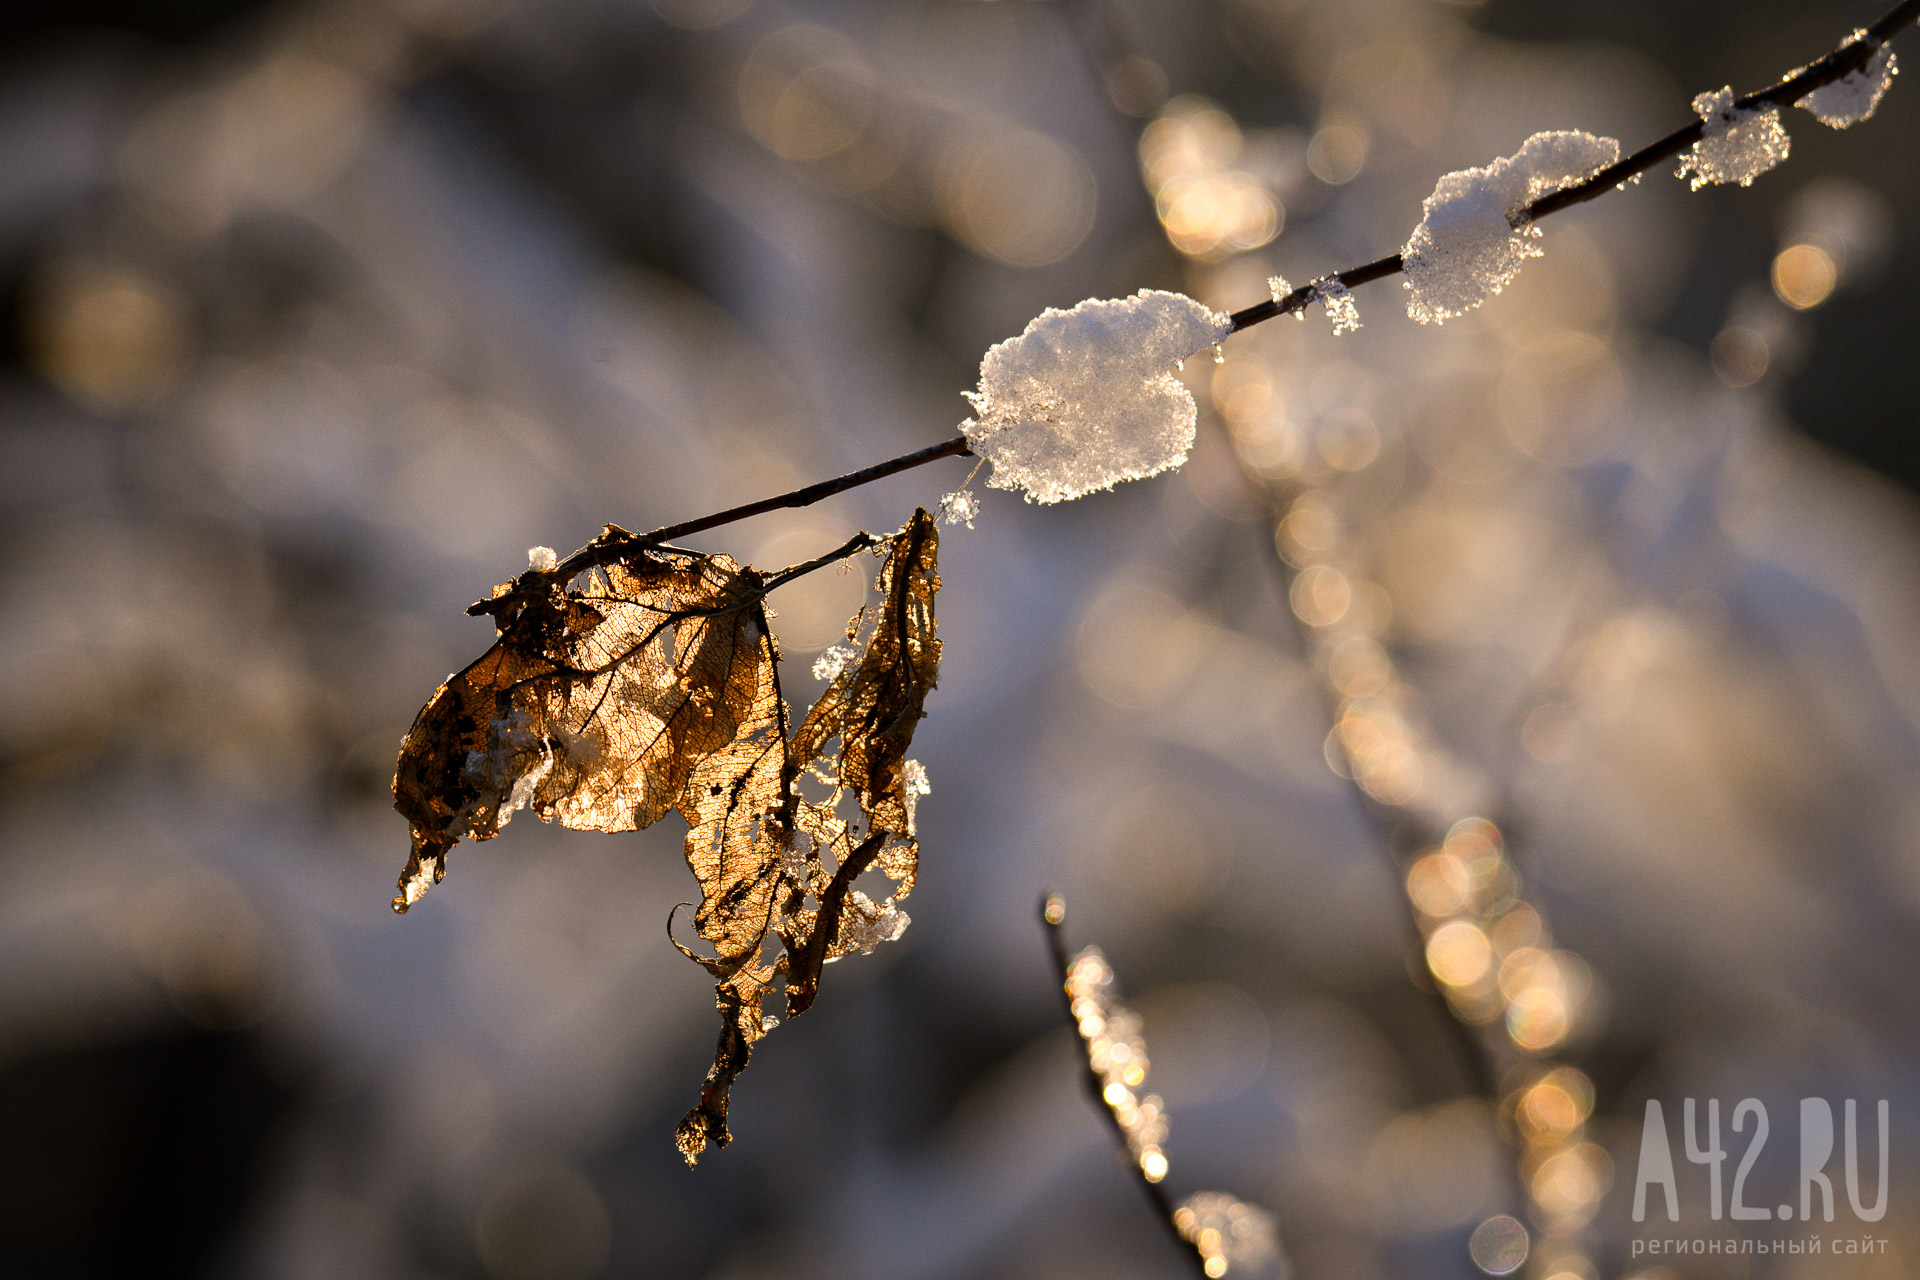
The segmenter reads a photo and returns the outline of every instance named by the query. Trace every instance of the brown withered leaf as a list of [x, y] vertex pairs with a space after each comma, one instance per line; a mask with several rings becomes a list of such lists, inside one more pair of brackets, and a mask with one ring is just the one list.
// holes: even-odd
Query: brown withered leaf
[[[906, 756], [928, 693], [936, 684], [940, 651], [935, 618], [938, 536], [933, 518], [921, 508], [894, 539], [878, 580], [879, 601], [849, 623], [848, 639], [869, 633], [861, 654], [838, 673], [793, 736], [793, 767], [824, 773], [835, 789], [826, 814], [843, 793], [856, 798], [868, 835], [854, 848], [852, 829], [815, 809], [801, 811], [817, 842], [834, 850], [840, 869], [820, 894], [822, 917], [831, 913], [832, 935], [814, 928], [805, 947], [793, 947], [787, 979], [787, 1007], [796, 1012], [809, 1006], [816, 993], [822, 963], [866, 944], [886, 908], [851, 889], [852, 880], [874, 862], [898, 885], [894, 896], [904, 899], [913, 887], [919, 855], [912, 808], [925, 778]], [[837, 738], [841, 746], [836, 759], [822, 760], [828, 743]]]
[[696, 763], [736, 742], [773, 684], [774, 653], [763, 615], [762, 577], [724, 557], [647, 549], [592, 569], [571, 589], [555, 574], [529, 573], [493, 603], [501, 635], [489, 652], [445, 683], [418, 716], [401, 749], [395, 780], [396, 807], [413, 825], [413, 849], [393, 907], [403, 913], [444, 875], [446, 854], [459, 839], [490, 840], [521, 806], [575, 830], [622, 831], [647, 826], [679, 804]]
[[[693, 921], [711, 955], [675, 944], [712, 973], [722, 1032], [698, 1104], [679, 1125], [675, 1141], [690, 1164], [710, 1145], [726, 1145], [728, 1092], [774, 1019], [765, 1008], [767, 995], [783, 987], [788, 1017], [812, 1004], [825, 962], [897, 937], [908, 921], [890, 899], [878, 904], [851, 885], [875, 863], [908, 889], [918, 858], [911, 813], [916, 781], [905, 753], [938, 669], [933, 615], [937, 534], [923, 510], [890, 542], [877, 604], [854, 617], [848, 639], [866, 638], [859, 660], [840, 674], [791, 739], [764, 597], [774, 585], [875, 544], [865, 534], [815, 561], [770, 575], [712, 556], [663, 547], [614, 528], [554, 569], [529, 571], [471, 610], [494, 615], [501, 635], [485, 656], [449, 680], [423, 709], [403, 745], [395, 780], [396, 806], [413, 824], [413, 849], [393, 907], [402, 913], [444, 875], [447, 853], [459, 839], [491, 839], [521, 806], [576, 830], [625, 831], [651, 824], [673, 808], [689, 823], [685, 854], [703, 893]], [[796, 786], [804, 769], [827, 781], [833, 792], [824, 802], [803, 799]], [[868, 833], [861, 839], [835, 807], [847, 795], [855, 796]]]

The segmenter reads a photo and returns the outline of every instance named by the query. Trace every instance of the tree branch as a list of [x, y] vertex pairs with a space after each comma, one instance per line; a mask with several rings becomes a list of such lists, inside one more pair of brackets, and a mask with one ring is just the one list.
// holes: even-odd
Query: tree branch
[[[1058, 896], [1048, 894], [1041, 897], [1040, 914], [1068, 1022], [1074, 1031], [1083, 1080], [1091, 1096], [1096, 1111], [1105, 1120], [1122, 1152], [1131, 1153], [1128, 1135], [1103, 1095], [1103, 1080], [1093, 1066], [1080, 1033], [1068, 987], [1072, 963], [1064, 936], [1065, 904]], [[1191, 1264], [1195, 1273], [1206, 1280], [1205, 1262], [1196, 1246], [1182, 1235], [1174, 1219], [1176, 1207], [1163, 1184], [1147, 1178], [1138, 1160], [1129, 1158], [1126, 1162], [1133, 1178], [1152, 1206], [1156, 1217]]]
[[666, 542], [774, 510], [807, 506], [837, 494], [946, 457], [972, 455], [965, 436], [957, 436], [951, 439], [830, 480], [678, 524], [664, 527], [644, 536], [647, 541]]
[[[1878, 48], [1920, 15], [1920, 0], [1903, 0], [1870, 27], [1863, 39], [1843, 46], [1769, 88], [1738, 99], [1734, 105], [1742, 109], [1765, 105], [1784, 107], [1864, 66]], [[1529, 204], [1524, 216], [1531, 222], [1593, 199], [1691, 148], [1703, 136], [1704, 122], [1697, 119], [1582, 181]], [[1235, 332], [1284, 314], [1300, 311], [1318, 296], [1313, 283], [1296, 288], [1283, 299], [1260, 303], [1231, 315]], [[1336, 274], [1333, 278], [1350, 289], [1403, 272], [1402, 256], [1397, 254]]]
[[[965, 436], [957, 437], [826, 481], [660, 529], [641, 537], [646, 543], [666, 542], [778, 509], [804, 507], [840, 493], [946, 457], [972, 455]], [[1903, 0], [1869, 27], [1861, 40], [1846, 44], [1768, 88], [1737, 99], [1737, 107], [1786, 106], [1864, 66], [1876, 50], [1920, 16], [1920, 0]], [[1593, 199], [1687, 150], [1703, 136], [1704, 122], [1695, 120], [1583, 181], [1535, 201], [1525, 210], [1525, 218], [1534, 221]], [[1306, 307], [1318, 296], [1315, 283], [1295, 288], [1284, 299], [1265, 301], [1231, 314], [1234, 333]], [[1331, 276], [1350, 290], [1404, 272], [1404, 263], [1398, 253]]]

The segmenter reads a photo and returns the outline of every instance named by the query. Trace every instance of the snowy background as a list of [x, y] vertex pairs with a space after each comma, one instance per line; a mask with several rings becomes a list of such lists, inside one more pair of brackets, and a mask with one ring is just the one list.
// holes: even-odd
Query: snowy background
[[[1288, 536], [1333, 537], [1381, 589], [1364, 603], [1455, 783], [1504, 824], [1533, 899], [1594, 979], [1566, 1057], [1590, 1076], [1615, 1176], [1591, 1235], [1601, 1276], [1639, 1275], [1628, 1212], [1644, 1102], [1686, 1098], [1763, 1099], [1778, 1135], [1751, 1175], [1750, 1204], [1794, 1198], [1792, 1125], [1800, 1097], [1891, 1099], [1894, 1159], [1883, 1256], [1688, 1261], [1672, 1275], [1896, 1278], [1920, 1266], [1920, 511], [1920, 380], [1920, 96], [1899, 81], [1876, 118], [1842, 134], [1789, 111], [1794, 158], [1753, 186], [1692, 193], [1665, 174], [1546, 224], [1546, 253], [1494, 304], [1438, 330], [1407, 321], [1397, 280], [1358, 290], [1359, 334], [1278, 320], [1189, 363], [1201, 441], [1186, 469], [1056, 508], [986, 490], [977, 529], [945, 536], [942, 679], [915, 747], [934, 784], [919, 810], [925, 861], [902, 942], [831, 968], [819, 1006], [766, 1040], [733, 1097], [734, 1144], [687, 1171], [670, 1140], [713, 1048], [711, 983], [667, 945], [667, 912], [692, 890], [674, 822], [632, 837], [572, 835], [528, 821], [456, 856], [445, 885], [403, 921], [387, 910], [407, 842], [388, 790], [397, 742], [436, 684], [491, 639], [462, 609], [547, 546], [680, 520], [937, 442], [965, 416], [981, 353], [1046, 307], [1162, 286], [1225, 308], [1399, 248], [1439, 174], [1511, 153], [1536, 129], [1588, 129], [1636, 146], [1683, 122], [1696, 91], [1761, 85], [1878, 15], [1873, 5], [1683, 0], [1577, 7], [1504, 0], [1132, 0], [1118, 5], [910, 0], [333, 0], [152, 6], [93, 3], [8, 17], [0, 96], [0, 660], [0, 1272], [26, 1277], [1050, 1277], [1182, 1274], [1081, 1095], [1034, 911], [1044, 887], [1068, 896], [1073, 940], [1103, 944], [1147, 1024], [1177, 1192], [1220, 1187], [1270, 1207], [1302, 1280], [1472, 1276], [1467, 1233], [1518, 1202], [1500, 1126], [1412, 969], [1404, 895], [1380, 821], [1327, 765], [1328, 709], [1237, 461], [1333, 495]], [[765, 566], [800, 561], [956, 488], [969, 463], [957, 460], [691, 540]], [[861, 579], [820, 573], [775, 601], [796, 684], [860, 599]], [[1701, 1169], [1679, 1162], [1686, 1234], [1788, 1239], [1805, 1225], [1707, 1222]]]

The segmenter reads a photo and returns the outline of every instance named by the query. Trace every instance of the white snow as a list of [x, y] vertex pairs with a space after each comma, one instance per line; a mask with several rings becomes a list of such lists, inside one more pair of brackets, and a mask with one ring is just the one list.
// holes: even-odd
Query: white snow
[[396, 910], [403, 911], [420, 901], [426, 894], [444, 875], [445, 860], [443, 854], [432, 854], [421, 858], [419, 868], [402, 885], [399, 897], [395, 901]]
[[992, 462], [989, 485], [1023, 491], [1030, 502], [1056, 503], [1182, 465], [1192, 445], [1197, 414], [1193, 398], [1174, 374], [1185, 358], [1221, 342], [1232, 330], [1231, 318], [1179, 293], [1143, 290], [1129, 299], [1084, 301], [1069, 310], [1046, 309], [1020, 335], [992, 346], [983, 358], [978, 392], [966, 393], [977, 415], [960, 425], [973, 451]]
[[558, 557], [554, 549], [546, 546], [538, 546], [528, 549], [529, 568], [536, 571], [552, 571], [558, 567]]
[[939, 504], [939, 518], [942, 523], [950, 526], [962, 523], [970, 531], [980, 510], [977, 496], [971, 490], [962, 489], [944, 495]]
[[902, 762], [901, 777], [909, 837], [916, 834], [916, 811], [919, 798], [931, 794], [930, 779], [923, 765], [918, 760], [908, 759]]
[[1715, 93], [1701, 93], [1691, 104], [1704, 123], [1704, 137], [1682, 156], [1676, 176], [1691, 179], [1691, 189], [1696, 191], [1707, 185], [1733, 183], [1745, 186], [1789, 157], [1790, 139], [1780, 121], [1779, 109], [1770, 105], [1751, 108], [1737, 108], [1730, 86]]
[[811, 673], [816, 680], [829, 682], [837, 678], [858, 654], [857, 649], [843, 645], [835, 645], [824, 650], [816, 657]]
[[1616, 139], [1572, 131], [1533, 134], [1515, 155], [1499, 159], [1484, 167], [1445, 174], [1423, 205], [1423, 218], [1403, 250], [1409, 316], [1422, 323], [1436, 324], [1476, 308], [1505, 287], [1515, 277], [1526, 258], [1539, 256], [1538, 233], [1524, 215], [1530, 203], [1585, 179], [1618, 160], [1621, 148]]
[[1330, 276], [1314, 281], [1315, 297], [1322, 302], [1332, 325], [1335, 336], [1356, 331], [1363, 326], [1348, 287], [1336, 277]]
[[[1898, 71], [1897, 61], [1891, 48], [1883, 43], [1860, 68], [1800, 99], [1795, 105], [1807, 110], [1824, 124], [1837, 129], [1844, 129], [1871, 117]], [[1851, 45], [1866, 37], [1866, 30], [1860, 29], [1855, 31], [1846, 43]]]

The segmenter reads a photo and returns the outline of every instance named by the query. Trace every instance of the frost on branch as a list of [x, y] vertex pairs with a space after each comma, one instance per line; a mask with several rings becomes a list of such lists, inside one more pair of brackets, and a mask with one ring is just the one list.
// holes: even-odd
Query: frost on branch
[[1704, 123], [1703, 137], [1681, 158], [1676, 177], [1691, 177], [1690, 188], [1696, 191], [1707, 185], [1734, 183], [1747, 187], [1760, 175], [1788, 158], [1791, 141], [1782, 125], [1778, 108], [1768, 104], [1749, 108], [1737, 107], [1730, 86], [1715, 93], [1697, 94], [1691, 106]]
[[[1126, 1145], [1137, 1174], [1149, 1184], [1159, 1184], [1170, 1171], [1164, 1147], [1169, 1131], [1164, 1104], [1156, 1095], [1141, 1096], [1150, 1068], [1140, 1018], [1115, 998], [1115, 973], [1098, 947], [1088, 947], [1069, 960], [1059, 929], [1065, 918], [1064, 902], [1055, 897], [1044, 904], [1043, 919], [1050, 930], [1071, 1016], [1082, 1046], [1088, 1078]], [[1170, 1226], [1194, 1249], [1206, 1277], [1225, 1277], [1233, 1267], [1261, 1267], [1280, 1259], [1277, 1232], [1271, 1215], [1222, 1192], [1199, 1192], [1173, 1208], [1163, 1196], [1155, 1199], [1170, 1215]]]
[[1186, 1198], [1174, 1212], [1173, 1221], [1179, 1232], [1200, 1254], [1203, 1269], [1208, 1277], [1225, 1277], [1235, 1267], [1263, 1267], [1278, 1257], [1277, 1229], [1272, 1215], [1225, 1193], [1203, 1191]]
[[1348, 288], [1337, 276], [1329, 276], [1314, 282], [1313, 286], [1316, 298], [1322, 302], [1336, 336], [1356, 331], [1362, 327], [1356, 305]]
[[[702, 892], [693, 927], [712, 955], [674, 943], [713, 974], [723, 1029], [698, 1104], [681, 1123], [675, 1139], [690, 1164], [711, 1143], [725, 1146], [728, 1093], [757, 1042], [777, 1021], [764, 1007], [768, 994], [783, 994], [788, 1017], [812, 1004], [824, 962], [898, 938], [908, 922], [890, 898], [878, 904], [852, 885], [872, 865], [909, 887], [917, 864], [905, 754], [938, 668], [933, 609], [937, 539], [931, 516], [921, 510], [892, 541], [882, 576], [883, 605], [864, 628], [867, 634], [796, 734], [791, 734], [763, 599], [787, 574], [763, 574], [730, 560], [656, 545], [614, 528], [565, 562], [535, 555], [532, 569], [472, 609], [494, 616], [500, 637], [488, 652], [441, 687], [420, 714], [402, 746], [395, 777], [396, 807], [413, 826], [413, 847], [393, 908], [403, 913], [444, 875], [448, 853], [460, 839], [490, 840], [519, 807], [575, 830], [637, 830], [676, 810], [689, 825], [684, 854]], [[868, 829], [863, 839], [834, 811], [842, 793], [855, 796]], [[836, 782], [824, 803], [808, 801], [797, 784], [806, 770]]]
[[[1795, 104], [1811, 113], [1824, 124], [1837, 129], [1844, 129], [1870, 118], [1898, 72], [1897, 61], [1891, 48], [1882, 43], [1869, 57], [1863, 65], [1838, 80], [1813, 91]], [[1845, 43], [1851, 46], [1866, 37], [1867, 31], [1859, 28]]]
[[1517, 153], [1480, 168], [1444, 174], [1423, 206], [1423, 218], [1403, 250], [1409, 316], [1422, 323], [1437, 324], [1478, 307], [1509, 284], [1527, 258], [1539, 256], [1538, 231], [1524, 215], [1532, 202], [1586, 179], [1620, 159], [1618, 140], [1575, 131], [1535, 133]]
[[1115, 973], [1098, 947], [1088, 947], [1074, 957], [1067, 969], [1066, 992], [1091, 1072], [1102, 1082], [1101, 1096], [1127, 1141], [1131, 1156], [1148, 1182], [1160, 1182], [1170, 1167], [1163, 1147], [1168, 1129], [1163, 1103], [1157, 1095], [1139, 1096], [1150, 1067], [1139, 1016], [1118, 1001], [1113, 991]]
[[982, 361], [979, 390], [968, 394], [976, 416], [960, 425], [973, 451], [992, 462], [989, 485], [1024, 491], [1029, 500], [1054, 504], [1182, 465], [1193, 443], [1196, 403], [1174, 374], [1186, 358], [1221, 341], [1233, 330], [1230, 318], [1176, 292], [1144, 290], [1127, 299], [1083, 301], [1069, 310], [1046, 309], [1018, 336], [992, 346]]

